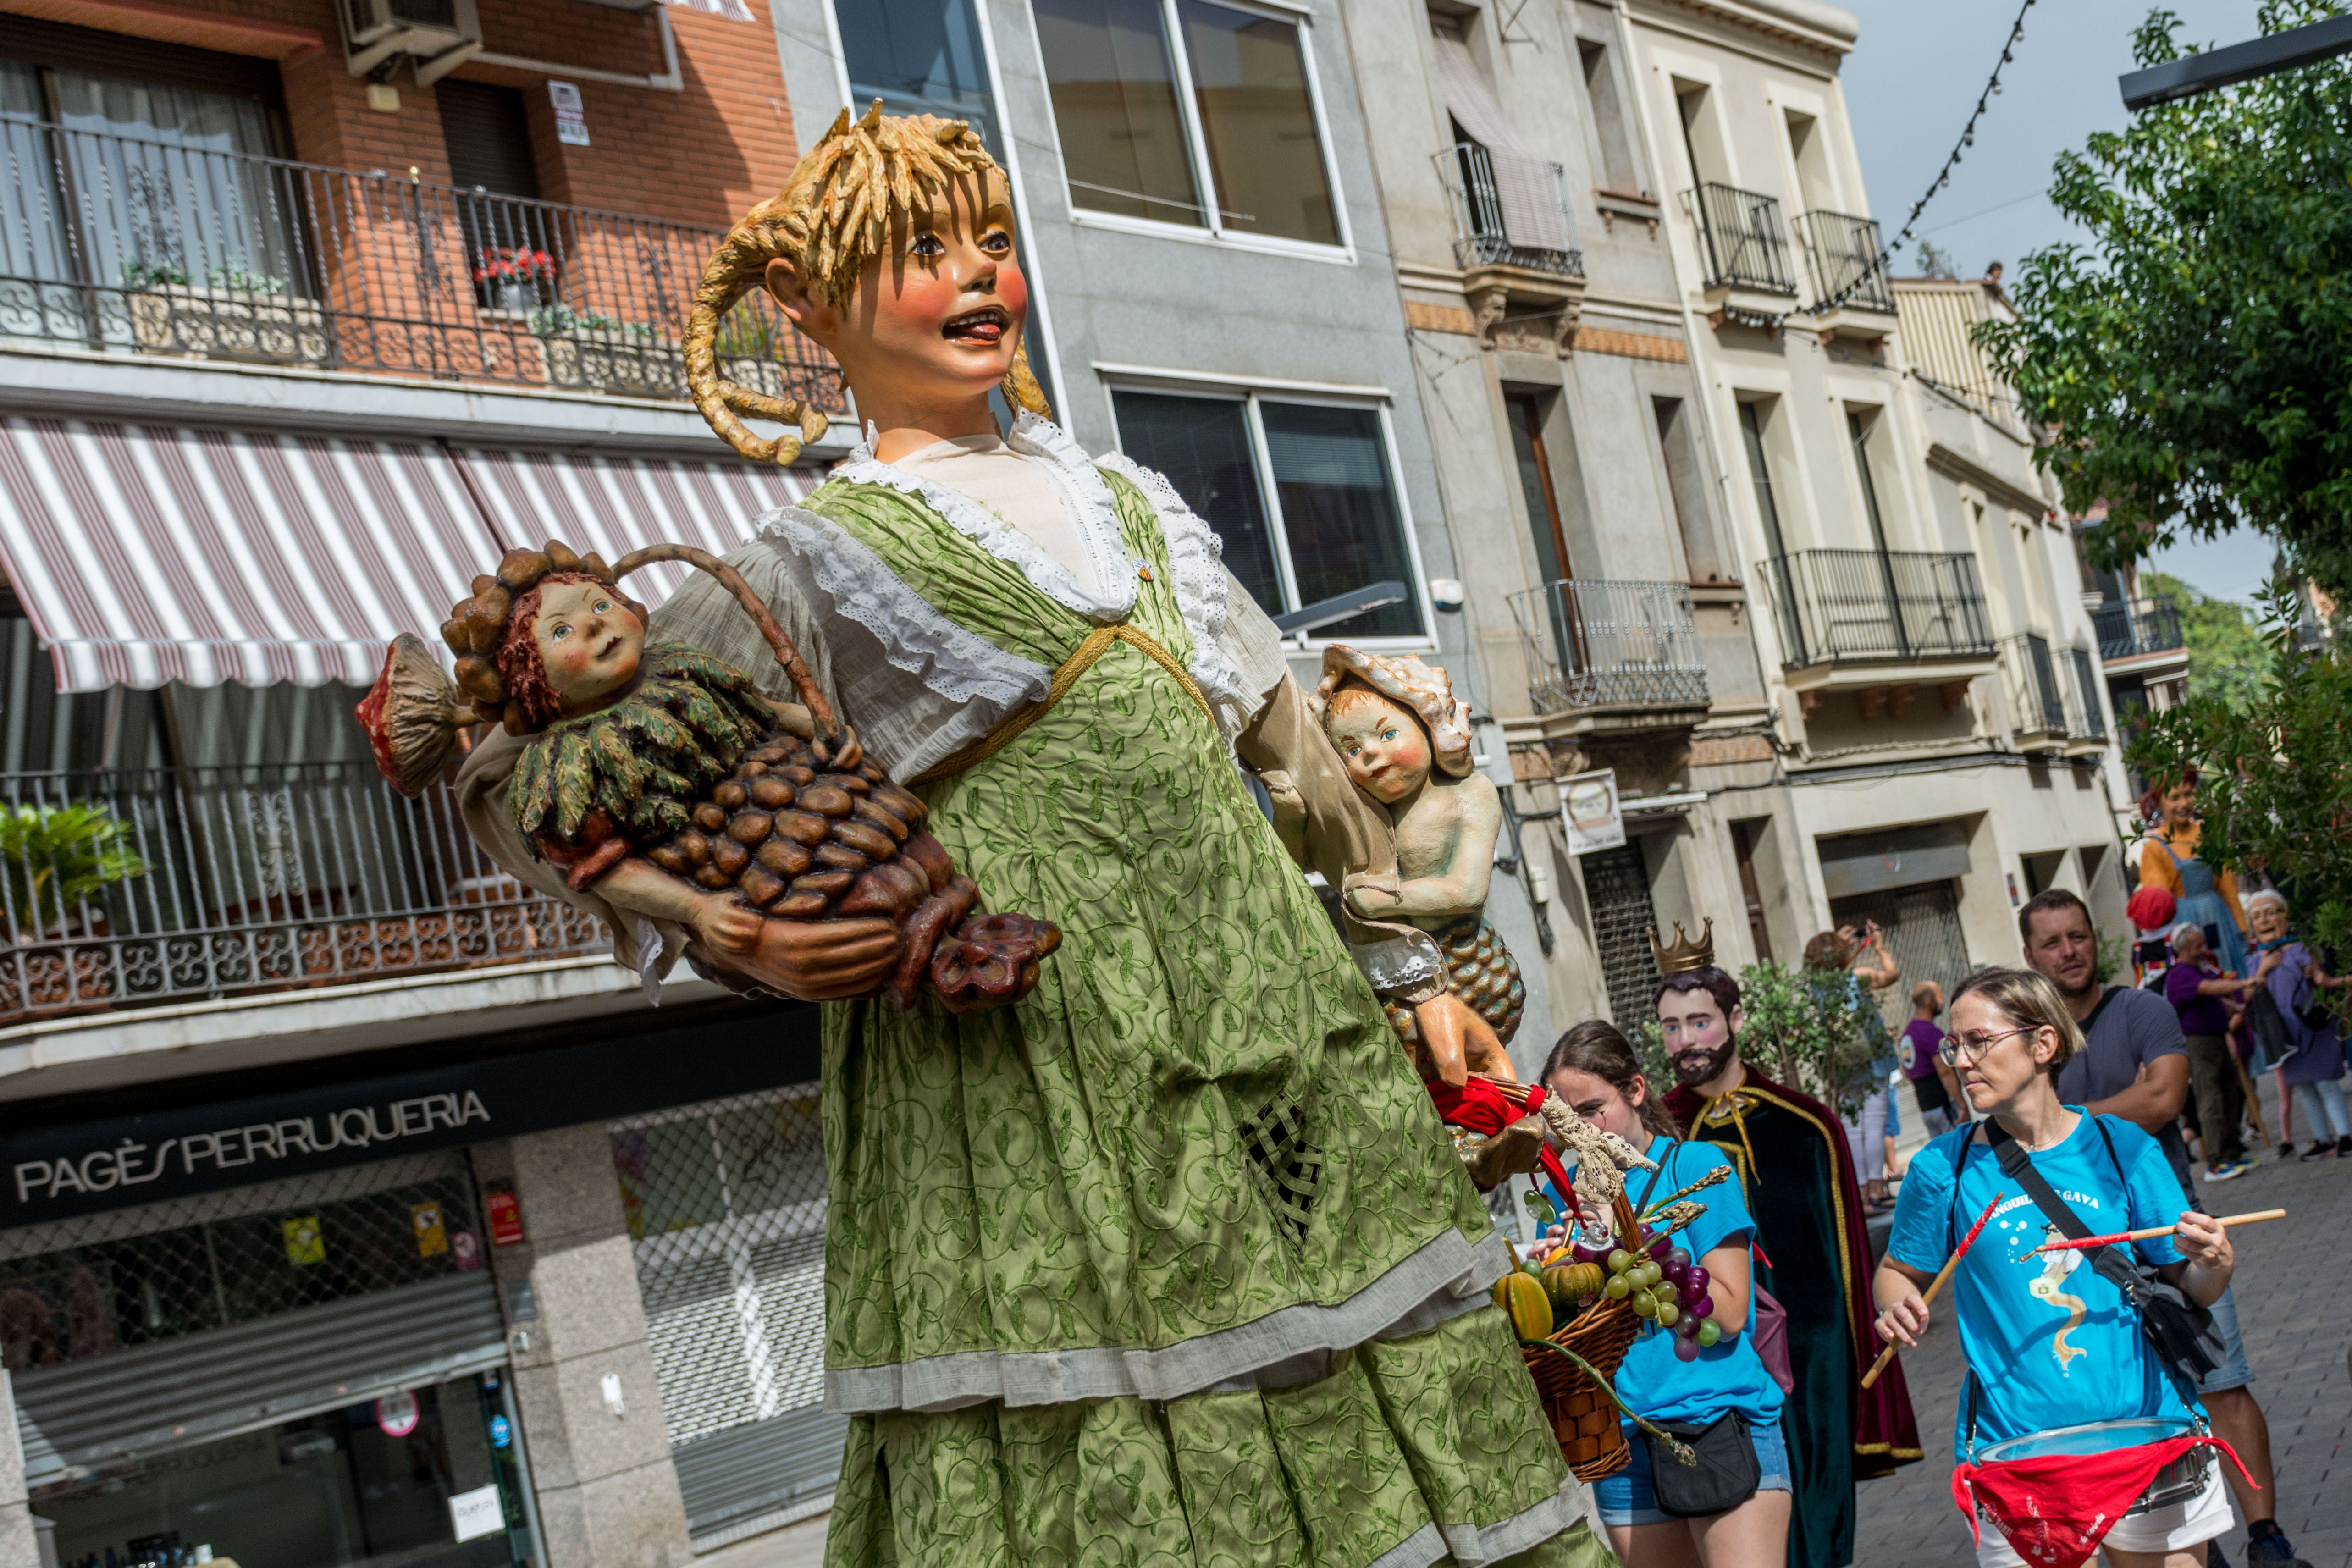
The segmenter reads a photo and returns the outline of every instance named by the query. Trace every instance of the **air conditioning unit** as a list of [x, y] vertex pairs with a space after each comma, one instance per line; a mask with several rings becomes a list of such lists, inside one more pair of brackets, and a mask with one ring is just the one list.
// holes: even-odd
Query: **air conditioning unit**
[[350, 71], [356, 76], [383, 76], [403, 58], [415, 59], [416, 83], [427, 87], [482, 49], [482, 36], [475, 0], [343, 0], [342, 12]]

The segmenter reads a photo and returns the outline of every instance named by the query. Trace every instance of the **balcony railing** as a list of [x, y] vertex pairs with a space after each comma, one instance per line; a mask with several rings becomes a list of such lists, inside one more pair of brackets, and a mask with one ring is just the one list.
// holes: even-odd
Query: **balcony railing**
[[1835, 300], [1844, 306], [1892, 314], [1895, 309], [1881, 258], [1878, 224], [1873, 219], [1819, 210], [1799, 216], [1798, 230], [1807, 255], [1818, 297], [1816, 310]]
[[2105, 741], [2108, 732], [2099, 692], [2104, 680], [2090, 650], [2082, 647], [2066, 649], [2065, 658], [2073, 677], [2068, 691], [2066, 734], [2074, 741]]
[[[662, 398], [687, 396], [680, 344], [696, 288], [722, 231], [418, 182], [62, 127], [0, 114], [0, 335], [134, 353], [184, 355]], [[746, 387], [841, 407], [838, 370], [755, 293], [719, 325], [721, 369]]]
[[1494, 150], [1475, 142], [1463, 142], [1436, 155], [1439, 170], [1452, 197], [1457, 237], [1454, 248], [1457, 265], [1465, 268], [1484, 265], [1511, 266], [1567, 278], [1584, 276], [1581, 253], [1570, 243], [1563, 165]]
[[2101, 659], [2118, 660], [2185, 647], [2174, 598], [2168, 595], [2139, 599], [2101, 603], [2093, 613]]
[[1535, 711], [1546, 714], [1603, 707], [1644, 708], [1705, 707], [1710, 697], [1686, 584], [1668, 582], [1567, 580], [1509, 595], [1530, 673], [1529, 698]]
[[1975, 556], [1967, 552], [1878, 552], [1864, 550], [1816, 550], [1788, 553], [1759, 563], [1759, 577], [1772, 598], [1781, 637], [1784, 668], [1792, 669], [1848, 660], [1929, 659], [1989, 657], [1994, 649]]
[[2045, 636], [2029, 632], [2004, 639], [2002, 653], [2007, 670], [2016, 733], [2021, 737], [2062, 738], [2069, 732], [2067, 704], [2060, 681], [2057, 660]]
[[1745, 289], [1793, 296], [1797, 292], [1780, 204], [1776, 198], [1710, 182], [1685, 194], [1685, 204], [1698, 229], [1705, 286]]
[[596, 921], [521, 886], [479, 853], [459, 820], [452, 795], [437, 786], [415, 803], [392, 793], [367, 762], [0, 775], [0, 1025], [68, 1013], [335, 984], [600, 952], [609, 940]]

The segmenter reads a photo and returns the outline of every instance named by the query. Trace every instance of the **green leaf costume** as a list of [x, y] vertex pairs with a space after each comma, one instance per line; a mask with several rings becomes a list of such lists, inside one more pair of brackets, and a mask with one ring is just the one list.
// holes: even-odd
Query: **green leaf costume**
[[[1486, 1295], [1508, 1258], [1370, 988], [1234, 771], [1219, 731], [1169, 673], [1122, 641], [1013, 743], [970, 771], [923, 787], [937, 831], [991, 905], [1057, 921], [1066, 938], [1034, 994], [1012, 1008], [959, 1017], [870, 1001], [825, 1005], [823, 1117], [830, 1186], [825, 1272], [827, 1403], [854, 1414], [827, 1542], [827, 1568], [1409, 1568], [1446, 1561], [1549, 1567], [1604, 1563], [1505, 1319]], [[1092, 626], [914, 497], [884, 485], [833, 481], [803, 504], [866, 545], [942, 615], [1009, 653], [1058, 667]], [[1192, 651], [1159, 521], [1139, 490], [1107, 471], [1129, 554], [1151, 568], [1129, 622], [1185, 662]]]

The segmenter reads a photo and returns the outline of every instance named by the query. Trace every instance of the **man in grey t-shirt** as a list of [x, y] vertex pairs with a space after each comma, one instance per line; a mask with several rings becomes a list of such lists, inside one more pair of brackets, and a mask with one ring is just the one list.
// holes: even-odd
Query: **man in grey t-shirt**
[[[2085, 1047], [2062, 1069], [2057, 1083], [2061, 1101], [2135, 1122], [2158, 1140], [2191, 1206], [2199, 1206], [2189, 1156], [2177, 1121], [2189, 1084], [2184, 1035], [2172, 1005], [2152, 992], [2103, 985], [2097, 978], [2097, 941], [2086, 907], [2074, 892], [2053, 889], [2033, 897], [2020, 912], [2020, 931], [2028, 964], [2053, 983], [2084, 1033]], [[2211, 1425], [2242, 1459], [2258, 1490], [2249, 1490], [2233, 1465], [2221, 1468], [2248, 1525], [2248, 1568], [2306, 1568], [2275, 1524], [2275, 1487], [2266, 1418], [2254, 1398], [2232, 1294], [2226, 1289], [2210, 1310], [2224, 1346], [2224, 1361], [2200, 1382], [2199, 1391]]]

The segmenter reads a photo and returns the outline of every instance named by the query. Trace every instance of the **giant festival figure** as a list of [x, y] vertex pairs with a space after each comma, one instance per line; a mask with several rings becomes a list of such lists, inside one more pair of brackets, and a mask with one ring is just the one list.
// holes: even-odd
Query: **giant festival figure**
[[1879, 1349], [1869, 1294], [1872, 1263], [1851, 1149], [1836, 1115], [1820, 1101], [1766, 1078], [1740, 1055], [1738, 1035], [1744, 1023], [1738, 982], [1714, 964], [1710, 921], [1696, 942], [1676, 931], [1676, 943], [1654, 951], [1660, 974], [1654, 1003], [1678, 1086], [1667, 1096], [1666, 1110], [1692, 1140], [1710, 1142], [1731, 1162], [1756, 1224], [1757, 1283], [1786, 1310], [1788, 1359], [1794, 1384], [1783, 1415], [1793, 1489], [1788, 1562], [1791, 1568], [1841, 1568], [1852, 1561], [1856, 1517], [1853, 1483], [1923, 1457], [1906, 1388], [1895, 1365], [1864, 1391], [1859, 1382]]
[[[1005, 177], [965, 124], [845, 116], [725, 241], [700, 288], [686, 353], [697, 401], [719, 434], [752, 460], [790, 462], [823, 415], [725, 382], [713, 348], [719, 319], [757, 288], [840, 363], [866, 432], [831, 479], [646, 616], [619, 592], [625, 569], [556, 546], [512, 554], [443, 627], [482, 732], [457, 781], [469, 828], [519, 879], [604, 917], [619, 960], [655, 979], [681, 957], [726, 984], [823, 1001], [827, 1405], [852, 1417], [825, 1551], [834, 1568], [1160, 1565], [1606, 1564], [1491, 1284], [1513, 1266], [1383, 1008], [1394, 1001], [1434, 1060], [1492, 1062], [1500, 1047], [1421, 928], [1378, 918], [1413, 906], [1386, 809], [1357, 789], [1286, 669], [1273, 626], [1220, 563], [1214, 536], [1161, 479], [1118, 458], [1091, 459], [1051, 423], [1021, 348], [1026, 304]], [[417, 783], [467, 716], [412, 638], [363, 708], [389, 771]], [[1233, 764], [1237, 752], [1283, 801], [1296, 853], [1354, 899], [1343, 942]], [[989, 408], [998, 388], [1021, 412], [1005, 439]], [[789, 426], [762, 439], [745, 413]]]

